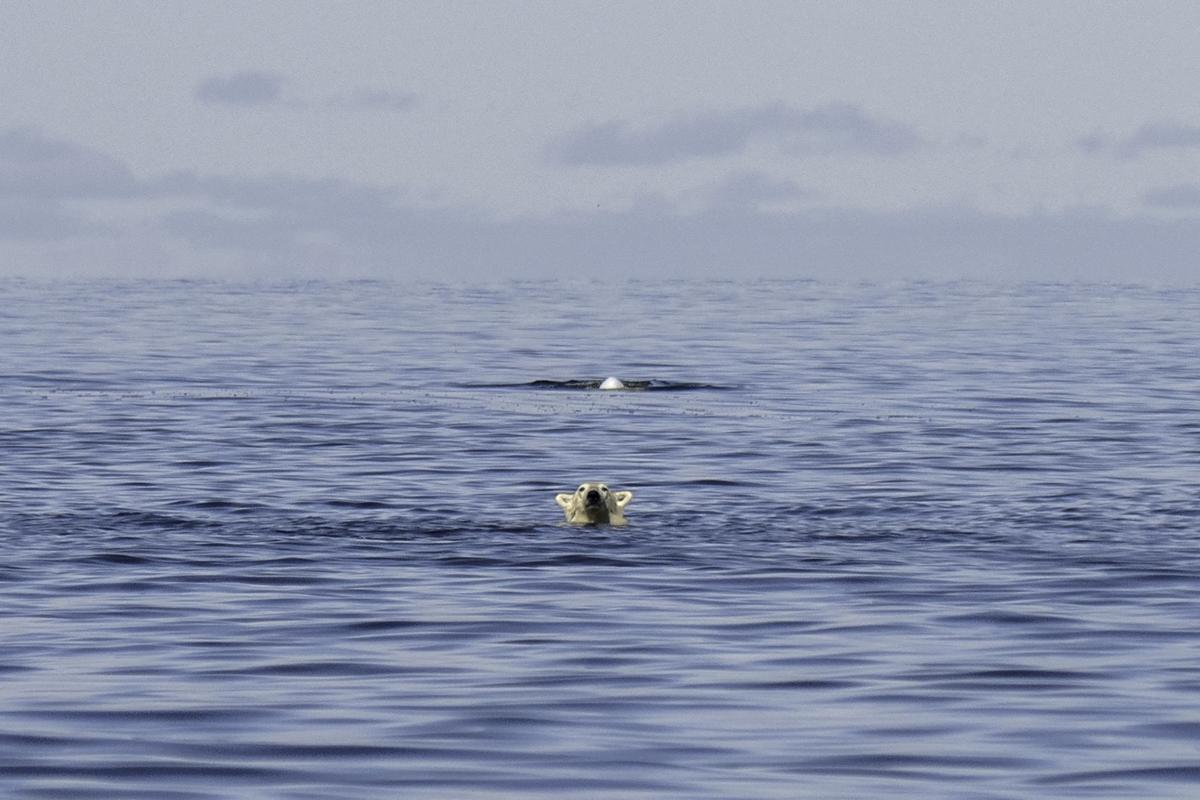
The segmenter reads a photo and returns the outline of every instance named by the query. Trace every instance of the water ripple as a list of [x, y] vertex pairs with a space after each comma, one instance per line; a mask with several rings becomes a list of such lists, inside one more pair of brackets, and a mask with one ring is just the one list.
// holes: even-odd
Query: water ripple
[[[1190, 798], [1195, 794], [1200, 590], [1194, 341], [1200, 340], [1200, 292], [1105, 286], [948, 284], [841, 285], [770, 281], [631, 286], [601, 315], [580, 286], [461, 287], [367, 283], [244, 286], [211, 283], [21, 284], [6, 283], [0, 509], [0, 795], [17, 798], [265, 798], [522, 797], [723, 798]], [[553, 496], [593, 477], [636, 492], [625, 529], [567, 526]], [[626, 374], [641, 391], [593, 392], [595, 380], [556, 376]]]

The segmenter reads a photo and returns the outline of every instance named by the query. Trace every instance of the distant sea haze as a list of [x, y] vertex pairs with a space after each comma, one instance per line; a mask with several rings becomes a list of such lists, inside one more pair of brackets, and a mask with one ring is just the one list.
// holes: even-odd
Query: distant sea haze
[[[0, 281], [0, 742], [0, 794], [6, 797], [701, 798], [1188, 798], [1200, 791], [1196, 692], [1200, 646], [1200, 360], [1200, 289], [1078, 282], [712, 280], [611, 282], [576, 278], [477, 284], [364, 281]], [[592, 479], [635, 492], [624, 527], [567, 525], [554, 497]], [[626, 390], [599, 390], [606, 376], [619, 376]]]

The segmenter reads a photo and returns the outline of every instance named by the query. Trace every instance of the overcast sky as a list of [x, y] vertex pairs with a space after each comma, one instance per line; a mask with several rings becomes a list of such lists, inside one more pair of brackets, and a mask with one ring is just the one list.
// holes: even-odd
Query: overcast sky
[[1188, 0], [788, 2], [214, 2], [1, 0], [0, 10], [0, 275], [390, 276], [614, 275], [966, 276], [1196, 281], [1200, 268], [1200, 4]]

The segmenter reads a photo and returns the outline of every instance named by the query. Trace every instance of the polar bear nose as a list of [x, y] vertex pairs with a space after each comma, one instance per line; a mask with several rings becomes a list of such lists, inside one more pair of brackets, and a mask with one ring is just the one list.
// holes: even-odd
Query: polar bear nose
[[590, 504], [599, 502], [600, 498], [600, 494], [596, 489], [592, 489], [587, 492], [586, 497], [586, 501]]

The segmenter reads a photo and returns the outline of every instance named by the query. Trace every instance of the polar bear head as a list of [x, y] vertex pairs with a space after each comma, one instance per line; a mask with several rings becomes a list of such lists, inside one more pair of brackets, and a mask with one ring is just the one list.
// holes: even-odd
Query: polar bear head
[[606, 484], [598, 482], [583, 482], [574, 493], [559, 493], [555, 498], [558, 505], [563, 508], [567, 522], [578, 524], [601, 524], [624, 525], [626, 521], [623, 515], [623, 509], [632, 499], [633, 495], [632, 491], [623, 491], [611, 492]]

